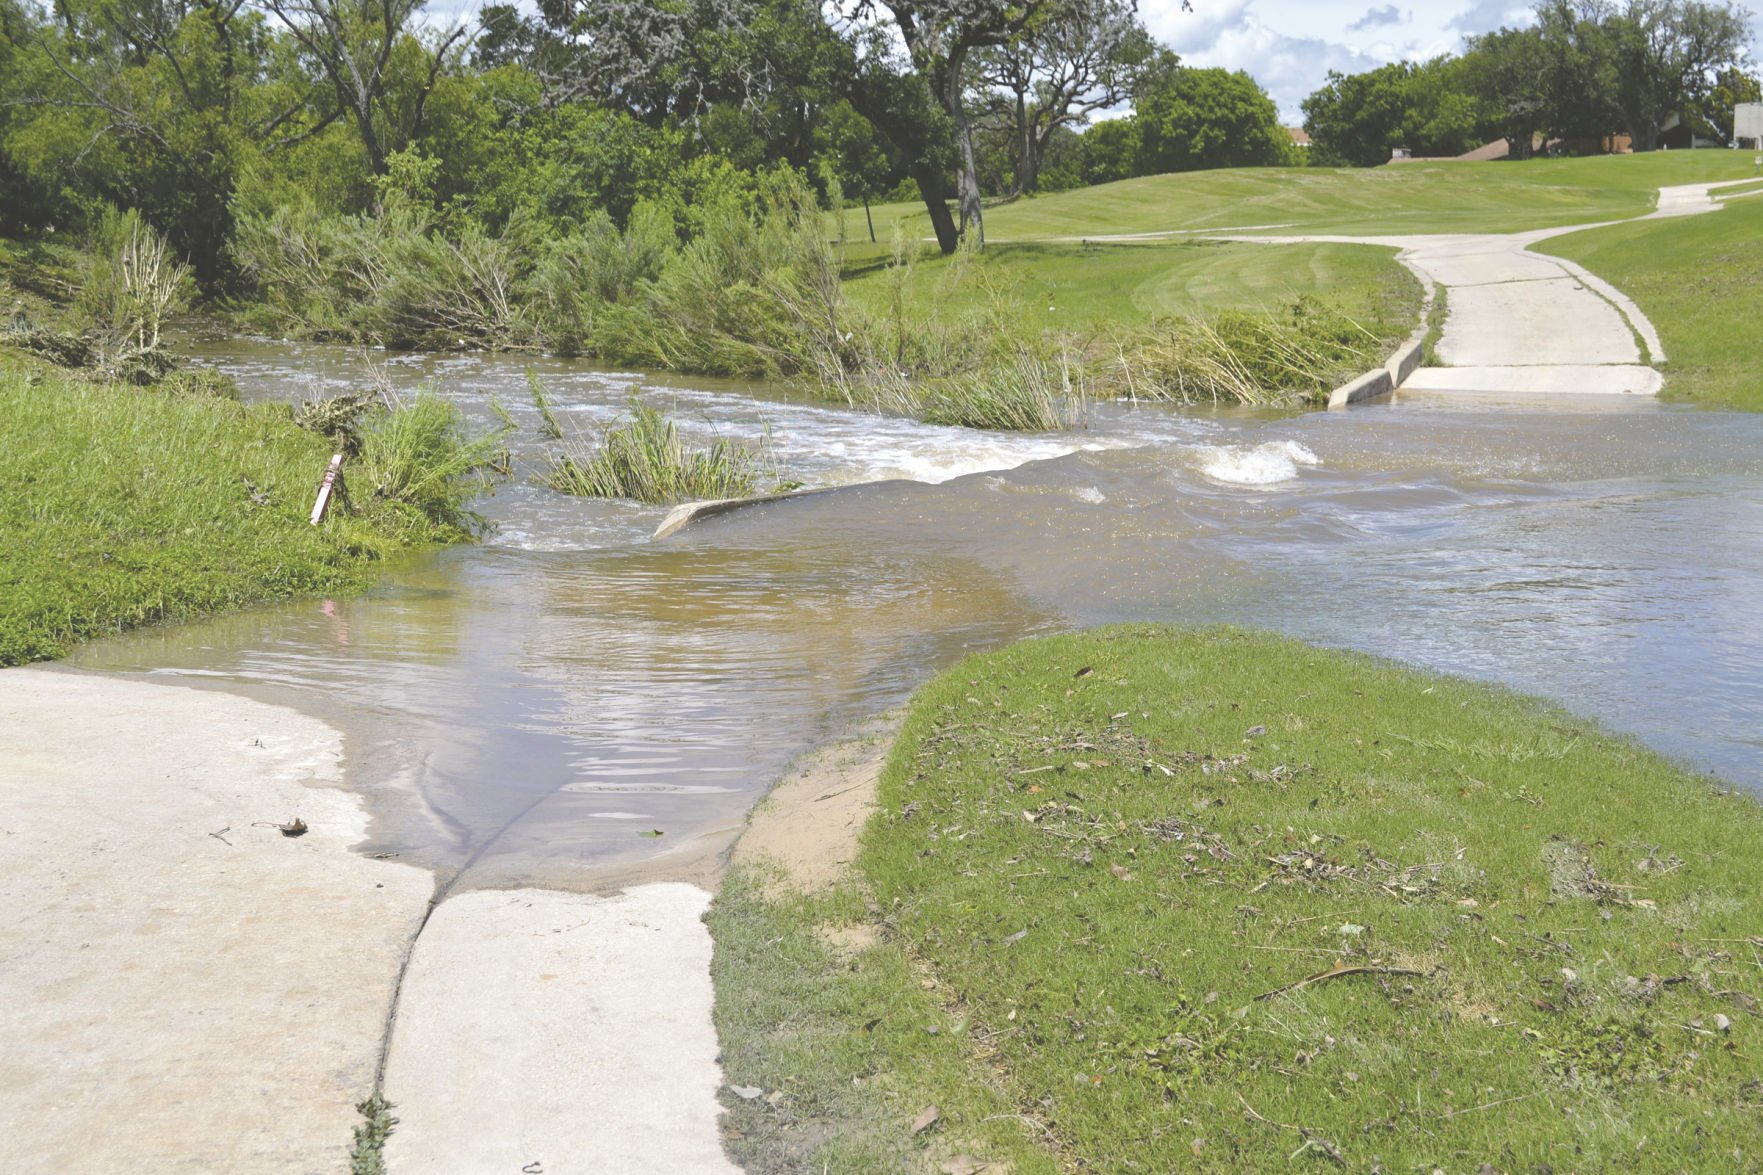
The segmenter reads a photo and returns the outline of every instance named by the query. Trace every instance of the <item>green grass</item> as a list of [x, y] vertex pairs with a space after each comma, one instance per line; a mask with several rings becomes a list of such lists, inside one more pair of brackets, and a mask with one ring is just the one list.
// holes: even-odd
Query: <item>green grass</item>
[[[293, 426], [284, 407], [248, 408], [225, 398], [175, 396], [152, 390], [89, 383], [21, 361], [0, 360], [0, 466], [8, 472], [0, 489], [0, 666], [58, 657], [79, 641], [131, 627], [303, 595], [355, 591], [374, 583], [383, 557], [414, 544], [465, 537], [462, 529], [379, 493], [377, 480], [360, 477], [354, 491], [360, 515], [336, 508], [321, 527], [310, 527], [306, 516], [332, 451], [327, 440]], [[386, 455], [378, 468], [395, 471], [398, 462]]]
[[1612, 283], [1639, 305], [1658, 331], [1667, 355], [1665, 398], [1728, 408], [1763, 411], [1763, 340], [1763, 249], [1763, 199], [1754, 196], [1734, 200], [1720, 211], [1699, 216], [1620, 225], [1577, 233], [1543, 242], [1536, 249], [1571, 259]]
[[[989, 209], [985, 215], [988, 243], [1198, 230], [1210, 232], [1269, 225], [1285, 227], [1257, 231], [1381, 235], [1450, 232], [1508, 232], [1637, 216], [1652, 210], [1660, 186], [1748, 178], [1754, 174], [1751, 152], [1704, 150], [1525, 162], [1411, 164], [1369, 169], [1236, 169], [1153, 176], [1016, 201]], [[913, 238], [932, 235], [921, 205], [903, 204], [874, 208], [880, 236], [900, 220]]]
[[[1410, 323], [1418, 300], [1413, 279], [1393, 261], [1394, 249], [1336, 244], [1251, 245], [1196, 241], [1112, 245], [1041, 243], [992, 245], [981, 258], [947, 257], [921, 251], [902, 285], [908, 319], [921, 325], [933, 316], [981, 314], [1002, 301], [1027, 324], [1085, 334], [1119, 325], [1233, 309], [1278, 309], [1302, 295], [1324, 296], [1353, 313], [1375, 322]], [[874, 315], [888, 314], [896, 280], [881, 258], [849, 256], [844, 289], [854, 303]]]
[[[865, 1045], [866, 1114], [888, 1117], [895, 1136], [928, 1097], [943, 1107], [942, 1131], [963, 1145], [1008, 1120], [1019, 1137], [977, 1156], [1026, 1170], [1158, 1171], [1323, 1168], [1468, 1171], [1750, 1169], [1763, 1157], [1763, 1047], [1759, 1043], [1763, 811], [1642, 749], [1546, 706], [1480, 686], [1257, 634], [1129, 627], [1027, 643], [957, 665], [919, 693], [891, 757], [843, 915], [878, 928], [883, 941], [848, 963], [804, 956], [762, 1013], [796, 1025], [799, 1005], [854, 1032], [928, 983], [967, 1044], [966, 1092], [921, 1077], [917, 1036]], [[780, 944], [826, 912], [770, 906]], [[813, 1099], [825, 1078], [849, 1073], [810, 1059], [790, 1062]], [[757, 961], [718, 980], [747, 980]]]
[[[899, 951], [872, 948], [853, 952], [839, 948], [836, 931], [865, 920], [863, 899], [849, 886], [819, 897], [767, 898], [764, 874], [743, 866], [725, 878], [707, 920], [716, 943], [711, 968], [718, 995], [714, 1013], [722, 1049], [725, 1146], [749, 1175], [829, 1171], [851, 1173], [935, 1169], [935, 1161], [964, 1153], [979, 1153], [1022, 1175], [1050, 1169], [1043, 1155], [1021, 1134], [1013, 1104], [1001, 1089], [974, 1077], [972, 1043], [958, 1008]], [[917, 1136], [910, 1134], [911, 1122], [930, 1104], [943, 1111], [943, 1122]]]

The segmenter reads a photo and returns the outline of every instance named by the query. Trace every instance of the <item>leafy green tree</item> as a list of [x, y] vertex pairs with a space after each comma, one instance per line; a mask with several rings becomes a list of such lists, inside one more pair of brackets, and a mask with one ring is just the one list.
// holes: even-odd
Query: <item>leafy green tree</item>
[[287, 134], [289, 115], [248, 99], [262, 75], [268, 36], [261, 15], [243, 8], [239, 0], [61, 0], [55, 22], [29, 26], [10, 73], [5, 152], [25, 177], [54, 194], [62, 220], [92, 221], [105, 206], [137, 209], [192, 262], [203, 282], [213, 288], [227, 274], [226, 245], [231, 226], [228, 208], [239, 169]]
[[887, 192], [897, 180], [900, 174], [890, 161], [872, 124], [846, 100], [841, 100], [824, 111], [815, 128], [817, 170], [830, 174], [843, 196], [861, 201], [864, 207], [868, 232], [872, 243], [876, 238], [869, 202]]
[[35, 36], [35, 18], [13, 0], [0, 0], [0, 233], [17, 233], [51, 222], [47, 192], [15, 163], [6, 149], [10, 126], [16, 121], [17, 109], [13, 104], [14, 87], [26, 68], [24, 60]]
[[1612, 40], [1616, 65], [1615, 103], [1637, 150], [1654, 150], [1667, 115], [1685, 115], [1709, 97], [1721, 71], [1741, 64], [1750, 38], [1744, 18], [1728, 4], [1713, 4], [1695, 0], [1628, 0], [1620, 12], [1605, 17]]
[[1138, 167], [1140, 144], [1138, 121], [1133, 117], [1097, 122], [1085, 131], [1081, 141], [1079, 165], [1083, 183], [1091, 185], [1113, 182], [1141, 174]]
[[1200, 69], [1172, 65], [1141, 86], [1135, 117], [1140, 138], [1135, 164], [1138, 175], [1226, 167], [1285, 165], [1290, 162], [1290, 139], [1280, 123], [1274, 102], [1246, 72], [1216, 68]]
[[1154, 44], [1136, 15], [1136, 0], [1056, 0], [1009, 42], [979, 50], [972, 59], [970, 81], [982, 109], [1007, 128], [1014, 161], [1011, 195], [1036, 191], [1048, 144], [1059, 131], [1083, 126], [1093, 113], [1118, 106], [1133, 96], [1140, 69], [1153, 57]]
[[1545, 124], [1548, 110], [1549, 58], [1541, 33], [1535, 28], [1517, 29], [1504, 28], [1469, 40], [1469, 49], [1463, 60], [1464, 82], [1481, 100], [1487, 115], [1507, 142], [1511, 160], [1530, 159], [1536, 134]]
[[[857, 18], [872, 17], [885, 10], [909, 55], [899, 68], [921, 80], [948, 120], [955, 151], [959, 210], [962, 230], [972, 232], [979, 247], [984, 245], [983, 211], [972, 134], [966, 107], [966, 72], [969, 61], [986, 48], [1003, 45], [1022, 34], [1050, 4], [1050, 0], [857, 0], [850, 9]], [[955, 243], [931, 209], [943, 251], [952, 253]], [[931, 193], [926, 193], [927, 206], [931, 205]]]
[[1316, 163], [1374, 166], [1387, 162], [1396, 148], [1404, 148], [1416, 156], [1454, 156], [1472, 149], [1496, 132], [1500, 122], [1476, 92], [1475, 71], [1460, 58], [1441, 57], [1422, 64], [1401, 61], [1356, 76], [1330, 72], [1327, 84], [1302, 102]]
[[1757, 75], [1748, 73], [1736, 67], [1728, 67], [1718, 72], [1710, 92], [1692, 107], [1691, 127], [1699, 133], [1723, 143], [1732, 143], [1735, 119], [1734, 109], [1737, 104], [1763, 101], [1763, 84]]
[[372, 174], [385, 174], [388, 155], [405, 148], [424, 132], [428, 99], [443, 72], [458, 64], [466, 45], [467, 28], [462, 23], [450, 29], [419, 34], [412, 31], [412, 22], [422, 0], [261, 0], [299, 44], [315, 74], [322, 79], [333, 103], [326, 119], [347, 118], [357, 131]]

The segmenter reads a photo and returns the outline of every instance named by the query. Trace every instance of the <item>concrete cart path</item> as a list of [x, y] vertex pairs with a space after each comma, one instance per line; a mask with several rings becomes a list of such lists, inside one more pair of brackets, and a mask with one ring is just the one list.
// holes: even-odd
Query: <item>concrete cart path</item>
[[[1602, 222], [1507, 234], [1453, 234], [1385, 236], [1265, 236], [1223, 235], [1219, 239], [1259, 243], [1324, 242], [1372, 244], [1398, 248], [1398, 260], [1416, 274], [1429, 292], [1445, 289], [1447, 314], [1436, 352], [1445, 366], [1419, 368], [1402, 385], [1403, 390], [1473, 393], [1657, 395], [1664, 379], [1655, 366], [1667, 357], [1654, 327], [1637, 305], [1615, 288], [1571, 261], [1530, 251], [1533, 245], [1551, 238], [1619, 222]], [[1676, 217], [1718, 210], [1715, 190], [1753, 180], [1661, 188], [1656, 211], [1641, 219]]]
[[[214, 691], [39, 668], [0, 669], [0, 1171], [331, 1173], [347, 1170], [357, 1104], [372, 1094], [395, 994], [398, 1008], [384, 1086], [400, 1124], [386, 1149], [391, 1171], [443, 1175], [496, 1171], [672, 1173], [733, 1171], [721, 1151], [704, 889], [679, 883], [637, 886], [614, 898], [537, 890], [461, 893], [429, 910], [435, 879], [428, 871], [351, 853], [369, 829], [362, 801], [342, 788], [342, 738], [331, 726], [288, 709]], [[289, 838], [275, 826], [299, 816], [309, 831]]]
[[544, 1175], [597, 1175], [601, 1173], [731, 1175], [739, 1171], [723, 1154], [717, 1122], [718, 1045], [711, 1019], [710, 936], [701, 919], [711, 895], [692, 884], [641, 885], [612, 898], [535, 889], [471, 892], [444, 901], [422, 933], [406, 976], [385, 1079], [385, 1092], [401, 1122], [384, 1151], [390, 1173], [543, 1171]]
[[[294, 712], [226, 694], [34, 668], [0, 670], [0, 1170], [8, 1172], [335, 1172], [347, 1169], [356, 1104], [372, 1092], [388, 1004], [409, 942], [429, 904], [433, 881], [426, 871], [351, 854], [369, 824], [360, 800], [340, 788], [342, 743], [333, 728]], [[290, 838], [273, 826], [299, 816], [310, 831]]]

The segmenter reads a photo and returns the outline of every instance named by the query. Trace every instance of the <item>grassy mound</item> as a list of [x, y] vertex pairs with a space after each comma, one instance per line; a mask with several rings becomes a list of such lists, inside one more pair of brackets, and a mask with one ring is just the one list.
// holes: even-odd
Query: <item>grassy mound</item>
[[353, 478], [357, 510], [335, 509], [320, 528], [308, 525], [308, 511], [333, 449], [329, 440], [293, 426], [285, 407], [248, 408], [228, 399], [84, 382], [21, 364], [0, 364], [0, 466], [8, 471], [0, 492], [0, 666], [57, 657], [81, 640], [135, 626], [302, 595], [360, 590], [374, 581], [384, 556], [412, 545], [465, 537], [472, 520], [463, 508], [471, 470], [452, 467], [437, 477], [436, 461], [459, 451], [456, 417], [434, 402], [377, 420]]
[[[1749, 178], [1753, 173], [1750, 153], [1708, 150], [1490, 163], [1428, 162], [1365, 169], [1243, 168], [1149, 176], [1011, 202], [986, 211], [987, 241], [1014, 242], [1109, 235], [1245, 229], [1268, 232], [1361, 235], [1456, 232], [1510, 232], [1639, 216], [1653, 210], [1658, 187]], [[929, 234], [928, 217], [921, 204], [897, 204], [872, 209], [878, 228], [900, 222], [914, 238]]]
[[[855, 877], [835, 896], [770, 903], [740, 874], [719, 902], [720, 1009], [730, 1081], [777, 1089], [766, 1110], [742, 1101], [736, 1123], [765, 1171], [792, 1145], [813, 1163], [853, 1147], [930, 1171], [979, 1160], [1019, 1170], [1266, 1170], [1307, 1165], [1393, 1170], [1741, 1169], [1763, 1157], [1763, 1053], [1757, 1045], [1763, 810], [1586, 723], [1501, 691], [1251, 633], [1122, 628], [1028, 643], [962, 663], [919, 693], [888, 765]], [[851, 956], [827, 948], [827, 925], [865, 924], [879, 941]], [[732, 1008], [746, 983], [781, 1009], [776, 1023]], [[842, 1015], [845, 1044], [803, 1047]], [[764, 1058], [776, 1047], [794, 1048], [781, 1074]], [[913, 1134], [914, 1117], [934, 1102], [937, 1121]], [[764, 926], [770, 953], [742, 948]]]

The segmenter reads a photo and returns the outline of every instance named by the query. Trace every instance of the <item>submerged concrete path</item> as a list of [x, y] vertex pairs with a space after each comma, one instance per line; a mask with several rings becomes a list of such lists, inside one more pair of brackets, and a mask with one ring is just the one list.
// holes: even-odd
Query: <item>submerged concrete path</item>
[[[215, 691], [33, 667], [0, 670], [0, 1173], [123, 1172], [331, 1173], [348, 1170], [352, 1135], [384, 1059], [384, 1092], [400, 1122], [385, 1151], [393, 1174], [733, 1172], [721, 1150], [704, 888], [682, 883], [634, 884], [613, 897], [539, 890], [458, 893], [429, 910], [437, 881], [429, 871], [352, 852], [369, 832], [365, 805], [344, 787], [342, 736], [330, 725], [285, 708]], [[307, 831], [287, 837], [278, 826], [299, 817]]]
[[[1381, 245], [1398, 249], [1397, 259], [1420, 278], [1436, 311], [1438, 290], [1444, 290], [1445, 321], [1436, 352], [1444, 366], [1418, 368], [1402, 385], [1404, 390], [1473, 393], [1535, 394], [1656, 395], [1664, 381], [1656, 366], [1667, 357], [1654, 327], [1637, 305], [1608, 283], [1570, 261], [1532, 251], [1532, 245], [1556, 237], [1624, 221], [1610, 221], [1509, 234], [1456, 234], [1381, 236], [1306, 235], [1302, 236], [1222, 235], [1218, 239], [1259, 243], [1326, 242]], [[1752, 180], [1662, 188], [1656, 210], [1642, 219], [1684, 216], [1718, 210], [1713, 191]]]

